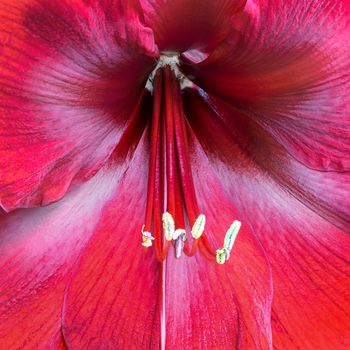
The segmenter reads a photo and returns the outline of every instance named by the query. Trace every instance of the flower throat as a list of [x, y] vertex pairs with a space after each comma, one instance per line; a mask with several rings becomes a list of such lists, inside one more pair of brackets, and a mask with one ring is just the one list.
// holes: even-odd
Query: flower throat
[[[235, 220], [226, 233], [223, 248], [215, 250], [210, 246], [205, 234], [205, 225], [206, 219], [205, 215], [200, 213], [196, 197], [191, 168], [188, 140], [188, 125], [184, 113], [181, 95], [181, 87], [189, 82], [178, 69], [178, 57], [163, 55], [160, 59], [147, 84], [153, 92], [153, 109], [150, 132], [150, 152], [148, 185], [145, 220], [142, 230], [142, 245], [147, 248], [154, 247], [156, 255], [159, 261], [165, 261], [170, 247], [174, 250], [176, 258], [180, 258], [183, 253], [188, 256], [193, 256], [198, 249], [206, 259], [222, 264], [229, 258], [234, 242], [241, 225], [239, 221]], [[191, 231], [191, 246], [187, 231]], [[186, 230], [186, 226], [190, 226], [192, 230]]]

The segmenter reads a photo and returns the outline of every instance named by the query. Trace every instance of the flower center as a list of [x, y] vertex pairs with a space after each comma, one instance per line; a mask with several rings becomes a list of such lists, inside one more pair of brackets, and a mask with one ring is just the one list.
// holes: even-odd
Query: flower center
[[[153, 94], [153, 109], [150, 132], [150, 153], [148, 187], [145, 218], [145, 223], [142, 229], [142, 245], [147, 248], [154, 246], [158, 261], [165, 261], [170, 247], [174, 248], [175, 258], [180, 258], [183, 252], [188, 256], [194, 256], [198, 248], [204, 257], [211, 261], [216, 261], [221, 265], [228, 259], [235, 239], [241, 225], [240, 221], [235, 221], [227, 232], [224, 243], [224, 247], [215, 251], [209, 244], [205, 234], [205, 228], [206, 216], [200, 212], [196, 196], [192, 175], [188, 141], [188, 127], [183, 108], [181, 90], [184, 86], [191, 86], [192, 84], [180, 71], [178, 65], [178, 56], [165, 54], [161, 56], [155, 69], [152, 73], [147, 83], [147, 87]], [[187, 231], [191, 231], [192, 239], [191, 247], [189, 242]], [[192, 228], [187, 230], [187, 226]]]

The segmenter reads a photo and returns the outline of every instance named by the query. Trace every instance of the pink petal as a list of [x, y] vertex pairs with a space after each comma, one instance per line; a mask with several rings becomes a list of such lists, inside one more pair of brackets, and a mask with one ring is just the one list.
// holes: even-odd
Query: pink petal
[[158, 307], [159, 275], [159, 266], [152, 249], [146, 251], [141, 245], [141, 231], [145, 210], [145, 202], [147, 191], [147, 162], [148, 149], [143, 142], [136, 151], [135, 156], [118, 189], [117, 194], [102, 217], [89, 244], [80, 258], [75, 270], [75, 275], [66, 293], [63, 317], [63, 328], [65, 339], [69, 348], [86, 349], [129, 349], [159, 348], [159, 311]]
[[[229, 261], [222, 266], [215, 263], [210, 263], [198, 252], [194, 259], [185, 257], [177, 260], [170, 254], [167, 261], [166, 303], [167, 329], [167, 349], [255, 349], [272, 349], [271, 326], [270, 322], [273, 291], [269, 263], [264, 251], [248, 223], [244, 222], [234, 246]], [[206, 158], [194, 137], [192, 137], [193, 170], [200, 210], [207, 216], [206, 235], [212, 246], [219, 248], [223, 246], [224, 237], [227, 230], [235, 218], [239, 220], [243, 218], [235, 206], [235, 198], [227, 196], [220, 185], [221, 179], [212, 172]]]
[[[184, 68], [197, 84], [208, 92], [221, 98], [238, 108], [268, 131], [292, 156], [313, 169], [342, 171], [350, 170], [350, 64], [349, 29], [350, 11], [348, 2], [325, 0], [307, 2], [296, 0], [290, 1], [270, 0], [268, 1], [249, 1], [245, 13], [248, 21], [236, 23], [236, 32], [207, 59], [196, 66], [192, 64]], [[232, 125], [236, 121], [232, 117]]]
[[103, 169], [92, 179], [70, 193], [59, 202], [42, 208], [21, 209], [8, 214], [3, 212], [0, 218], [1, 225], [0, 237], [0, 336], [2, 349], [66, 349], [61, 333], [61, 317], [64, 292], [77, 258], [101, 219], [102, 213], [106, 211], [117, 186], [118, 179], [123, 172], [123, 168], [116, 171], [115, 167]]
[[141, 95], [148, 75], [154, 64], [154, 56], [157, 52], [150, 29], [142, 25], [133, 1], [123, 5], [121, 1], [50, 1], [36, 1], [2, 2], [0, 6], [0, 101], [0, 188], [1, 206], [8, 211], [18, 207], [45, 205], [61, 198], [71, 185], [84, 182], [96, 173], [106, 161], [119, 141]]
[[230, 21], [232, 16], [243, 9], [246, 0], [218, 0], [214, 1], [208, 0], [140, 0], [145, 14], [145, 22], [153, 29], [157, 46], [163, 51], [175, 51], [182, 52], [191, 49], [199, 49], [205, 51], [214, 47], [227, 36], [231, 29]]
[[257, 127], [247, 128], [237, 112], [236, 134], [232, 134], [233, 128], [224, 127], [222, 115], [208, 110], [191, 93], [191, 101], [187, 98], [187, 114], [203, 148], [210, 160], [210, 166], [219, 176], [226, 195], [234, 201], [243, 223], [250, 226], [261, 243], [271, 265], [274, 293], [272, 308], [272, 336], [274, 348], [279, 350], [299, 348], [307, 350], [330, 348], [340, 350], [348, 349], [350, 345], [348, 326], [350, 319], [350, 304], [348, 296], [348, 288], [350, 280], [349, 254], [350, 236], [345, 233], [349, 228], [349, 173], [325, 173], [306, 168], [278, 148], [274, 140], [256, 132]]

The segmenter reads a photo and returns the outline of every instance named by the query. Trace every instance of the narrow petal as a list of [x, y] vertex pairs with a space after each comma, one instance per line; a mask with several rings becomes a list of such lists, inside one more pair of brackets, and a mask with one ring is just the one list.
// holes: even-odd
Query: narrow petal
[[66, 292], [63, 315], [63, 330], [66, 342], [69, 348], [78, 349], [157, 349], [159, 345], [159, 311], [158, 307], [159, 285], [159, 265], [152, 250], [147, 251], [141, 245], [141, 230], [144, 218], [145, 204], [145, 196], [147, 192], [147, 159], [148, 149], [143, 143], [136, 151], [135, 156], [118, 189], [118, 194], [109, 205], [94, 233], [89, 244], [80, 258], [75, 270], [74, 276]]
[[218, 0], [214, 1], [208, 0], [142, 0], [141, 2], [145, 15], [145, 22], [152, 28], [154, 32], [156, 42], [160, 50], [165, 51], [174, 51], [183, 52], [190, 49], [201, 50], [205, 52], [214, 47], [227, 36], [231, 29], [230, 21], [232, 16], [243, 9], [245, 4], [246, 0]]
[[[271, 324], [271, 305], [273, 294], [269, 263], [259, 242], [252, 231], [248, 222], [244, 221], [228, 261], [223, 265], [208, 262], [202, 255], [197, 254], [195, 258], [182, 258], [178, 261], [171, 255], [167, 261], [166, 304], [167, 328], [167, 349], [181, 348], [188, 349], [272, 349]], [[213, 247], [219, 248], [223, 246], [225, 233], [234, 219], [243, 220], [242, 214], [236, 209], [234, 197], [227, 197], [220, 185], [220, 179], [211, 170], [207, 160], [194, 138], [192, 138], [193, 170], [200, 210], [207, 216], [206, 235]]]
[[[204, 61], [196, 65], [191, 64], [184, 68], [197, 84], [209, 93], [217, 96], [238, 108], [268, 131], [291, 155], [310, 168], [322, 170], [343, 171], [350, 170], [350, 61], [349, 36], [350, 11], [348, 2], [327, 0], [299, 1], [268, 0], [270, 1], [249, 1], [245, 13], [248, 21], [237, 23], [236, 30], [231, 37]], [[236, 121], [232, 118], [232, 125]]]
[[[349, 259], [350, 237], [347, 233], [349, 226], [349, 215], [345, 214], [344, 207], [349, 209], [349, 186], [341, 183], [344, 173], [333, 173], [331, 178], [328, 173], [310, 170], [282, 152], [284, 158], [280, 157], [281, 151], [271, 140], [257, 137], [254, 128], [247, 128], [237, 114], [236, 138], [229, 128], [221, 127], [217, 113], [216, 124], [211, 121], [210, 113], [196, 104], [197, 108], [187, 109], [187, 114], [205, 152], [210, 160], [209, 166], [220, 176], [221, 183], [227, 196], [233, 199], [243, 222], [248, 223], [263, 246], [272, 268], [274, 295], [272, 307], [272, 336], [274, 348], [279, 350], [299, 348], [307, 350], [332, 348], [342, 350], [349, 349], [350, 339], [348, 329], [350, 310], [348, 287], [350, 280], [350, 268]], [[321, 210], [322, 203], [326, 203], [328, 207], [326, 212]], [[327, 195], [322, 194], [322, 188], [327, 189]], [[251, 147], [242, 141], [247, 138]], [[199, 123], [198, 114], [200, 114], [202, 123]], [[298, 173], [292, 173], [293, 169], [298, 169]], [[343, 200], [343, 208], [339, 207]], [[330, 207], [334, 215], [330, 215]], [[330, 187], [326, 188], [327, 180]]]
[[94, 1], [19, 1], [14, 4], [6, 0], [1, 2], [0, 11], [0, 190], [1, 206], [8, 211], [20, 207], [45, 205], [61, 198], [72, 185], [86, 181], [101, 168], [115, 148], [141, 96], [148, 74], [153, 67], [156, 50], [150, 29], [142, 26], [134, 0], [126, 5], [117, 0], [100, 2]]
[[65, 349], [64, 343], [61, 332], [61, 317], [64, 292], [77, 258], [94, 231], [114, 192], [118, 182], [118, 178], [123, 174], [123, 170], [118, 171], [113, 167], [109, 169], [103, 169], [92, 179], [70, 193], [59, 202], [46, 207], [38, 208], [22, 209], [9, 213], [2, 212], [0, 220], [0, 336], [2, 349]]

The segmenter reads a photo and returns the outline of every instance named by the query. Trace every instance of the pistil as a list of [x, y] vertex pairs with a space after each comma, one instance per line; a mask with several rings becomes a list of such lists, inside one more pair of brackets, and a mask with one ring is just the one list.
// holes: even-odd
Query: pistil
[[[216, 250], [211, 247], [205, 235], [205, 226], [206, 218], [204, 214], [200, 212], [196, 196], [192, 173], [188, 141], [188, 126], [183, 107], [181, 93], [181, 85], [186, 79], [179, 70], [177, 57], [166, 56], [161, 58], [149, 81], [152, 83], [153, 101], [153, 112], [150, 127], [150, 150], [148, 186], [144, 227], [142, 229], [142, 245], [147, 248], [154, 245], [156, 254], [159, 261], [164, 261], [167, 256], [169, 247], [173, 245], [175, 257], [180, 258], [183, 253], [189, 256], [194, 256], [198, 249], [206, 259], [222, 264], [228, 259], [236, 236], [241, 225], [237, 220], [230, 228], [226, 236], [223, 248]], [[193, 243], [191, 247], [187, 232], [191, 232]], [[191, 229], [185, 226], [187, 221]]]

